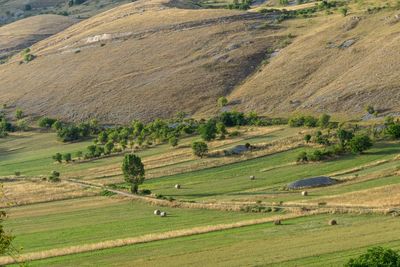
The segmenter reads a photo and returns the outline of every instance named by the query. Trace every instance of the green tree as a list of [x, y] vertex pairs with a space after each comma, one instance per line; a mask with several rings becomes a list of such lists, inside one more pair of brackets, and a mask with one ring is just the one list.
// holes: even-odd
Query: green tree
[[66, 153], [62, 155], [63, 161], [64, 159], [67, 163], [71, 161], [72, 160], [72, 156], [71, 153]]
[[387, 124], [386, 133], [393, 138], [398, 139], [400, 138], [400, 123], [392, 123], [388, 125]]
[[366, 135], [358, 135], [356, 136], [355, 136], [350, 140], [348, 146], [349, 144], [350, 151], [354, 153], [361, 153], [366, 150], [367, 150], [373, 146], [371, 139]]
[[306, 134], [304, 137], [304, 140], [307, 142], [305, 143], [309, 143], [311, 139], [312, 136], [310, 134]]
[[46, 117], [43, 117], [38, 120], [38, 126], [44, 128], [51, 128], [52, 126], [56, 121], [57, 120]]
[[202, 142], [193, 142], [192, 144], [192, 148], [193, 154], [201, 158], [202, 158], [206, 155], [208, 151], [208, 147], [206, 143]]
[[169, 138], [169, 143], [172, 147], [176, 147], [178, 144], [178, 138], [174, 136], [173, 136]]
[[329, 121], [330, 123], [331, 116], [327, 114], [322, 114], [318, 120], [318, 126], [322, 128], [327, 128], [329, 125]]
[[57, 171], [53, 170], [50, 175], [49, 177], [49, 181], [54, 182], [59, 182], [60, 180], [60, 173]]
[[16, 120], [17, 119], [22, 119], [24, 115], [23, 111], [21, 109], [17, 109], [15, 113]]
[[355, 135], [351, 132], [343, 129], [339, 129], [337, 132], [337, 136], [339, 140], [341, 147], [344, 148], [347, 144], [354, 136]]
[[111, 153], [114, 147], [114, 143], [111, 141], [110, 141], [106, 143], [104, 147], [105, 149], [104, 151], [106, 155], [112, 154]]
[[400, 254], [392, 249], [380, 247], [374, 247], [369, 249], [368, 249], [366, 253], [361, 255], [357, 258], [353, 258], [348, 261], [345, 265], [345, 267], [381, 267], [379, 266], [386, 267], [396, 267], [400, 266]]
[[228, 103], [228, 101], [226, 97], [220, 97], [217, 102], [219, 107], [223, 107], [227, 105]]
[[62, 155], [60, 153], [56, 153], [52, 158], [56, 161], [60, 163], [61, 163], [62, 159]]
[[122, 169], [124, 177], [126, 182], [130, 184], [132, 193], [137, 194], [138, 192], [139, 185], [142, 184], [145, 178], [145, 171], [144, 166], [141, 160], [141, 158], [134, 154], [127, 154], [124, 158], [122, 165]]
[[[0, 255], [5, 255], [9, 253], [10, 251], [12, 241], [14, 238], [13, 236], [6, 232], [3, 226], [3, 222], [6, 217], [6, 212], [2, 210], [0, 210]], [[0, 183], [0, 196], [1, 200], [3, 197], [2, 186]]]
[[198, 132], [199, 130], [200, 135], [204, 141], [210, 141], [216, 138], [217, 129], [216, 127], [216, 123], [215, 121], [210, 119], [205, 124], [201, 124], [199, 127]]

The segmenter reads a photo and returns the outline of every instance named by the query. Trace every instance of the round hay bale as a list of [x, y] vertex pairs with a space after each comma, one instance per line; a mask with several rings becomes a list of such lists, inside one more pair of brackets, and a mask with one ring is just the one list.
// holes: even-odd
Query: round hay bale
[[281, 225], [282, 224], [281, 220], [275, 220], [274, 223], [274, 225]]
[[329, 225], [334, 226], [332, 225], [337, 225], [337, 221], [333, 219], [329, 221]]
[[307, 191], [303, 191], [302, 194], [302, 196], [308, 196], [308, 192]]
[[154, 210], [154, 215], [160, 215], [161, 211], [157, 209], [158, 210]]
[[181, 187], [181, 185], [180, 184], [176, 184], [175, 187], [176, 189], [180, 189]]
[[250, 180], [255, 180], [255, 176], [253, 175], [251, 175], [250, 178]]
[[167, 213], [165, 212], [161, 212], [160, 215], [162, 217], [166, 217], [167, 215]]

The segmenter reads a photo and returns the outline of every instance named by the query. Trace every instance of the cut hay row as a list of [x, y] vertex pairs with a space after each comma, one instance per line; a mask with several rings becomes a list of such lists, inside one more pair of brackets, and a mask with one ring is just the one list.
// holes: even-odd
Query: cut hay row
[[214, 225], [215, 226], [204, 226], [187, 229], [177, 230], [156, 234], [149, 234], [137, 237], [112, 240], [90, 244], [81, 245], [43, 251], [23, 254], [16, 259], [8, 256], [0, 258], [0, 265], [13, 264], [11, 263], [31, 261], [74, 254], [75, 254], [125, 246], [151, 242], [175, 238], [196, 235], [225, 230], [260, 224], [271, 222], [278, 220], [283, 220], [318, 214], [314, 212], [313, 213], [293, 214], [257, 219], [243, 221], [234, 223]]
[[382, 165], [388, 163], [400, 160], [400, 159], [399, 155], [396, 156], [390, 159], [381, 160], [373, 162], [357, 167], [346, 170], [341, 171], [332, 173], [327, 175], [327, 176], [334, 177], [340, 176], [353, 173], [364, 170], [370, 168]]

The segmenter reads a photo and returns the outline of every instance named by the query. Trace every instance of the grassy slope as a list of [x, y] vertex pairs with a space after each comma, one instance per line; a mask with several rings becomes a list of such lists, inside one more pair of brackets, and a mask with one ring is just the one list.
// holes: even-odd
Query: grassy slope
[[35, 43], [65, 29], [70, 26], [75, 22], [72, 18], [56, 15], [39, 15], [37, 16], [31, 17], [0, 27], [0, 58], [10, 56]]
[[[153, 233], [158, 233], [172, 230], [190, 228], [197, 226], [210, 225], [239, 221], [254, 218], [267, 217], [267, 214], [258, 214], [231, 212], [225, 212], [209, 210], [181, 209], [157, 207], [137, 202], [117, 200], [111, 200], [106, 197], [91, 197], [87, 198], [38, 204], [14, 208], [10, 209], [10, 216], [5, 226], [11, 229], [16, 236], [15, 245], [23, 247], [25, 252], [42, 250], [96, 242], [127, 237], [133, 237]], [[153, 211], [158, 208], [167, 212], [169, 216], [165, 218], [153, 215]]]
[[[387, 2], [395, 3], [392, 1], [362, 1], [361, 6], [354, 4], [349, 7], [349, 16], [343, 17], [336, 12], [332, 15], [308, 19], [291, 20], [283, 23], [288, 26], [287, 33], [297, 36], [288, 47], [284, 49], [257, 73], [232, 93], [229, 98], [236, 101], [240, 100], [242, 104], [237, 107], [246, 111], [255, 110], [261, 113], [271, 113], [284, 114], [295, 111], [329, 112], [336, 113], [349, 117], [348, 110], [353, 117], [364, 113], [364, 107], [369, 104], [393, 111], [399, 111], [397, 106], [399, 78], [398, 54], [394, 52], [399, 50], [398, 35], [399, 31], [398, 22], [394, 17], [399, 11], [388, 10], [372, 14], [365, 13], [367, 7], [382, 6]], [[355, 44], [345, 49], [338, 47], [347, 40], [356, 40]], [[354, 17], [360, 17], [360, 22], [356, 22]]]
[[[5, 103], [18, 105], [28, 113], [45, 114], [72, 120], [82, 120], [95, 117], [104, 122], [130, 122], [133, 118], [146, 119], [160, 117], [170, 117], [180, 111], [194, 112], [200, 110], [217, 110], [216, 99], [230, 91], [250, 74], [263, 59], [267, 50], [274, 47], [279, 41], [279, 31], [259, 27], [265, 20], [255, 14], [247, 14], [242, 11], [167, 8], [164, 4], [169, 1], [156, 0], [148, 1], [141, 0], [115, 8], [74, 25], [66, 30], [32, 46], [32, 52], [39, 57], [28, 64], [18, 65], [19, 58], [15, 58], [0, 66], [0, 75], [5, 78], [0, 81], [0, 95]], [[92, 37], [110, 38], [100, 41], [89, 41]], [[16, 86], [19, 90], [10, 90]], [[16, 78], [24, 75], [24, 79]]]
[[[400, 239], [392, 233], [400, 231], [400, 223], [396, 218], [371, 216], [363, 216], [335, 215], [339, 222], [337, 227], [328, 226], [327, 222], [333, 215], [322, 215], [285, 221], [283, 226], [277, 227], [270, 224], [265, 224], [188, 237], [100, 251], [34, 262], [31, 266], [43, 266], [47, 265], [56, 266], [87, 266], [91, 265], [102, 266], [119, 266], [123, 264], [146, 266], [203, 266], [207, 265], [218, 266], [245, 266], [249, 265], [268, 266], [275, 264], [279, 266], [341, 266], [346, 259], [356, 255], [367, 247], [375, 245], [389, 245], [394, 248], [400, 248]], [[117, 257], [119, 262], [114, 262]]]
[[[298, 179], [322, 175], [326, 175], [340, 170], [353, 168], [367, 163], [386, 158], [393, 158], [398, 152], [399, 144], [380, 144], [366, 154], [359, 156], [352, 155], [343, 157], [339, 159], [316, 164], [294, 165], [273, 169], [269, 171], [261, 172], [261, 170], [286, 163], [295, 162], [297, 154], [304, 149], [300, 149], [284, 152], [269, 156], [224, 166], [171, 176], [157, 178], [145, 181], [144, 187], [148, 188], [157, 193], [186, 199], [219, 198], [223, 195], [233, 198], [247, 195], [258, 194], [268, 194], [273, 192], [289, 183]], [[254, 193], [243, 193], [243, 191], [257, 188], [265, 188], [265, 190]], [[172, 187], [178, 182], [184, 188], [178, 191]], [[253, 181], [249, 180], [249, 175], [255, 175], [257, 180]]]

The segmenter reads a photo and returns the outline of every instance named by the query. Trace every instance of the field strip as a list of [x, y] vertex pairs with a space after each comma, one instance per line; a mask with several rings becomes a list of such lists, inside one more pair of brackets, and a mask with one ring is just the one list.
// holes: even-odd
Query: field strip
[[318, 214], [321, 212], [308, 212], [310, 213], [296, 214], [290, 214], [249, 220], [233, 223], [196, 227], [188, 229], [176, 230], [155, 234], [149, 234], [137, 237], [128, 238], [105, 241], [91, 244], [87, 244], [68, 247], [48, 250], [23, 254], [16, 259], [9, 256], [0, 257], [0, 265], [4, 265], [9, 264], [43, 259], [87, 252], [131, 245], [151, 242], [175, 238], [190, 236], [225, 230], [272, 222], [279, 219], [280, 220], [290, 219]]

